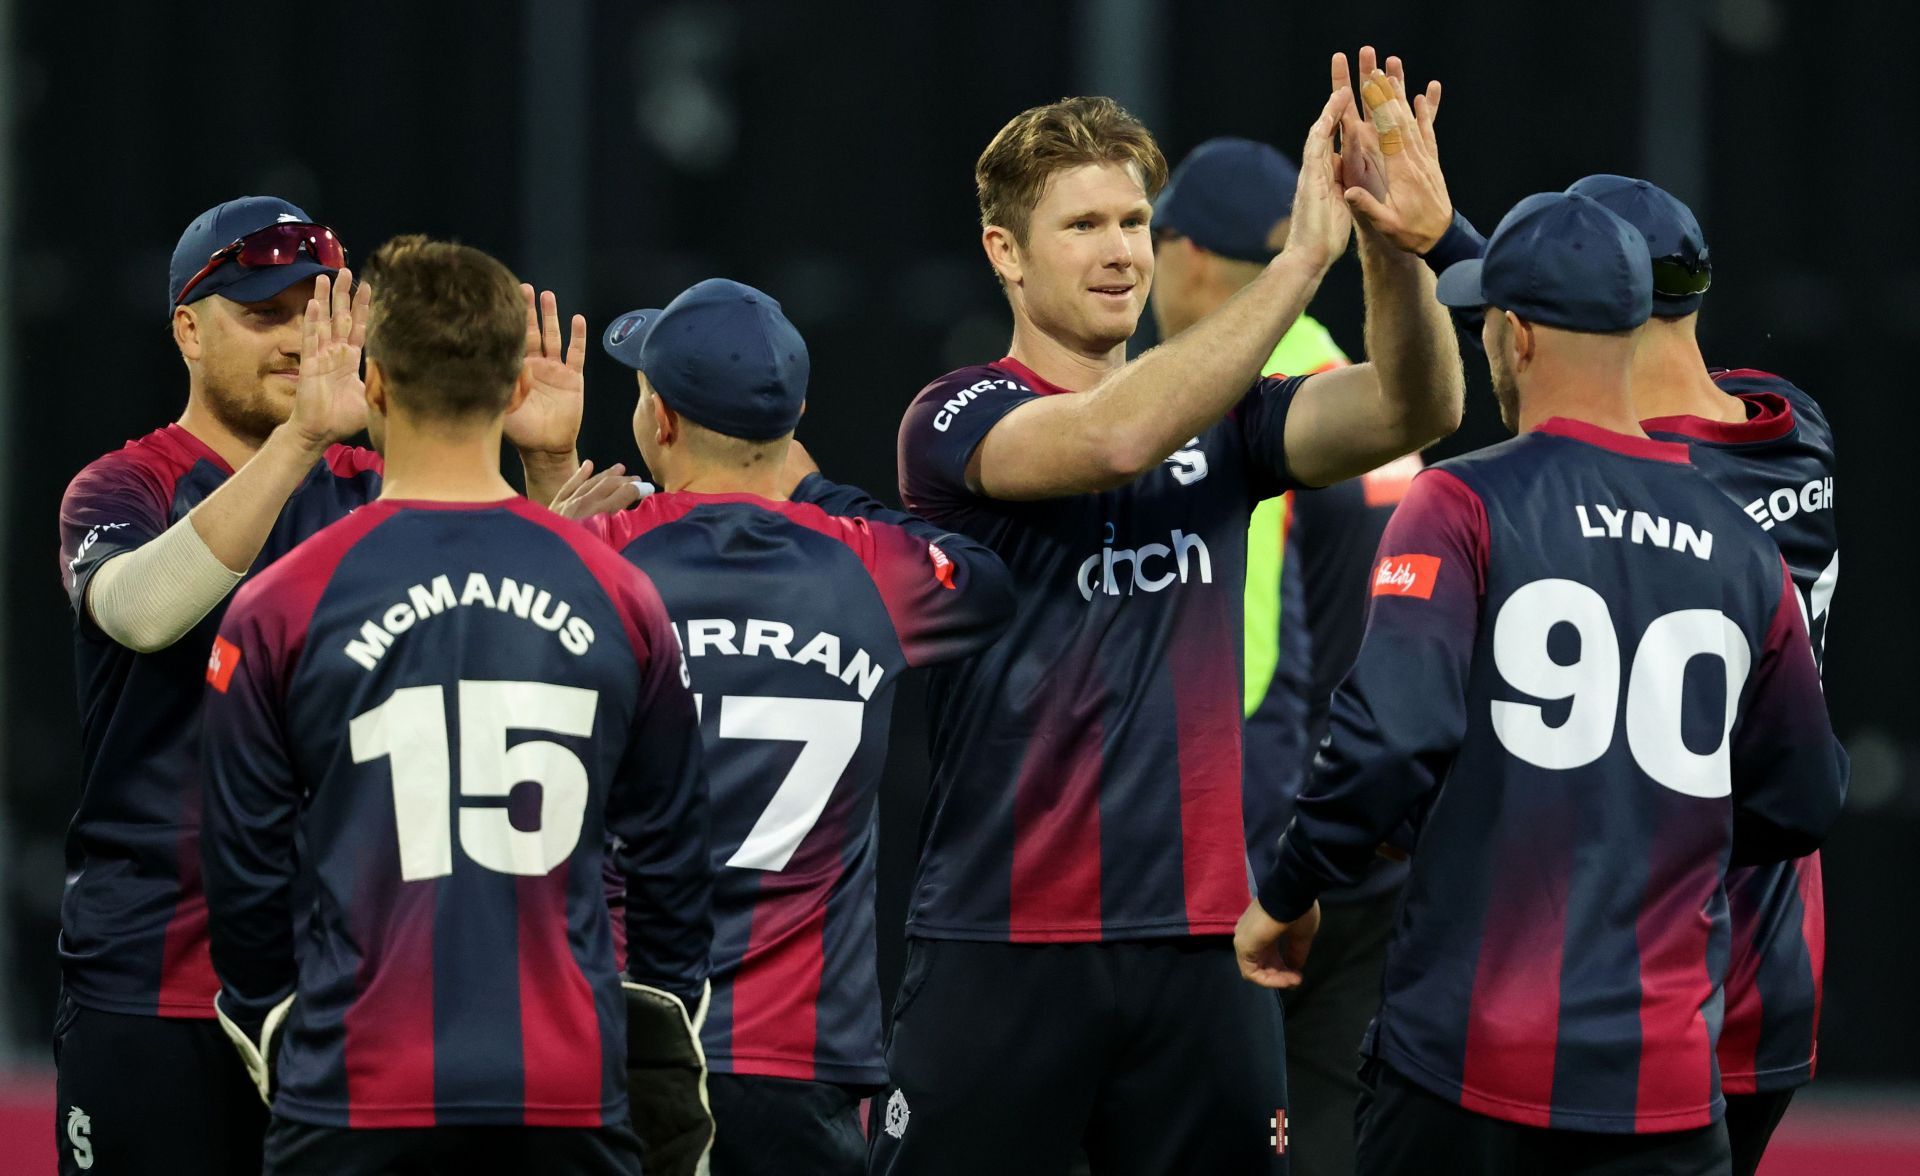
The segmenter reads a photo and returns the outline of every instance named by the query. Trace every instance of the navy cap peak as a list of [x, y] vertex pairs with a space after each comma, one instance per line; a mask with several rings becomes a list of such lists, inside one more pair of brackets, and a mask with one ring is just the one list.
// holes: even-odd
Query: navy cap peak
[[1440, 302], [1453, 307], [1495, 306], [1535, 323], [1591, 334], [1635, 329], [1649, 318], [1652, 301], [1651, 267], [1645, 240], [1634, 227], [1586, 195], [1540, 192], [1521, 201], [1504, 217], [1489, 240], [1484, 257], [1450, 265], [1436, 287]]
[[784, 315], [778, 301], [753, 287], [727, 279], [711, 278], [691, 286], [662, 308], [630, 311], [614, 319], [603, 334], [603, 349], [620, 363], [642, 372], [667, 405], [695, 422], [725, 435], [751, 440], [771, 440], [794, 430], [804, 405], [811, 364], [803, 339]]

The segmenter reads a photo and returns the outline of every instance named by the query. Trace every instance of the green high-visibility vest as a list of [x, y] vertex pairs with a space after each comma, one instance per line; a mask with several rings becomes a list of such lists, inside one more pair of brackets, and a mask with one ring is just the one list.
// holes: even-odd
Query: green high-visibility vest
[[[1291, 495], [1267, 499], [1258, 504], [1251, 517], [1247, 550], [1245, 596], [1245, 668], [1244, 713], [1250, 716], [1266, 696], [1278, 665], [1282, 575]], [[1320, 323], [1304, 313], [1278, 344], [1261, 371], [1263, 375], [1291, 375], [1308, 374], [1351, 362]]]

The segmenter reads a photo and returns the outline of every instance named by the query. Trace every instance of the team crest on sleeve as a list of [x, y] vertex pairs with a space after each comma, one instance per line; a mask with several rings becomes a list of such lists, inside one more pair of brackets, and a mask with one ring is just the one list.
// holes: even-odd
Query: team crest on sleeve
[[228, 691], [232, 676], [240, 661], [241, 649], [223, 637], [216, 637], [207, 663], [206, 680], [216, 690], [224, 694]]
[[928, 543], [928, 551], [935, 579], [949, 590], [955, 590], [953, 562], [936, 543]]
[[1377, 566], [1371, 590], [1373, 597], [1382, 595], [1431, 599], [1441, 562], [1440, 557], [1422, 554], [1386, 555]]

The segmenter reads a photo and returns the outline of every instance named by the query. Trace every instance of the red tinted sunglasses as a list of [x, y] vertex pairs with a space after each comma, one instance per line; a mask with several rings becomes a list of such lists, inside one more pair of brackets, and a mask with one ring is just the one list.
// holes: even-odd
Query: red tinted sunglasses
[[304, 250], [311, 259], [326, 268], [339, 269], [345, 265], [345, 249], [333, 231], [324, 225], [300, 222], [287, 222], [272, 225], [241, 237], [212, 254], [207, 262], [183, 287], [174, 305], [183, 305], [191, 291], [215, 270], [230, 260], [246, 268], [258, 268], [292, 264]]

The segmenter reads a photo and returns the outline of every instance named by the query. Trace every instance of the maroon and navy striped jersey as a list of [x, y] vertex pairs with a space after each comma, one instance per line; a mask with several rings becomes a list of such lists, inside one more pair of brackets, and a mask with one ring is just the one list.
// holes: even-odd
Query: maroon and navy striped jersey
[[925, 388], [906, 411], [899, 437], [900, 495], [910, 511], [986, 543], [1004, 559], [1014, 579], [1017, 612], [1006, 636], [979, 657], [933, 672], [930, 687], [932, 786], [909, 917], [909, 935], [1036, 943], [1230, 933], [1250, 893], [1242, 810], [1243, 591], [1249, 518], [1255, 503], [1292, 487], [1284, 456], [1285, 417], [1303, 377], [1260, 379], [1225, 418], [1169, 456], [1158, 468], [1113, 491], [1035, 501], [998, 501], [969, 489], [965, 471], [973, 451], [999, 419], [1037, 397], [1064, 393], [1012, 359], [950, 373]]
[[1830, 728], [1801, 611], [1779, 552], [1745, 513], [1687, 463], [1686, 447], [1555, 419], [1512, 441], [1438, 465], [1418, 477], [1382, 537], [1362, 650], [1333, 703], [1330, 734], [1259, 900], [1276, 919], [1293, 920], [1325, 889], [1360, 877], [1382, 842], [1410, 821], [1420, 830], [1383, 977], [1383, 1002], [1365, 1048], [1412, 1082], [1475, 1113], [1537, 1127], [1620, 1133], [1684, 1130], [1713, 1122], [1724, 1109], [1715, 1062], [1728, 943], [1724, 869], [1809, 853], [1840, 811], [1846, 761]]
[[984, 545], [883, 507], [861, 492], [812, 475], [788, 502], [741, 494], [655, 493], [633, 510], [589, 520], [589, 526], [651, 576], [685, 645], [705, 742], [716, 867], [711, 1005], [702, 1036], [710, 1066], [719, 1072], [855, 1084], [885, 1082], [880, 996], [875, 963], [875, 817], [896, 683], [905, 669], [969, 656], [993, 642], [1013, 610], [1007, 572]]
[[621, 1123], [626, 1115], [625, 1007], [602, 870], [606, 858], [626, 883], [626, 972], [695, 1005], [707, 977], [712, 877], [698, 731], [684, 660], [657, 594], [645, 577], [574, 524], [522, 499], [486, 504], [377, 501], [317, 535], [236, 595], [207, 666], [204, 873], [222, 1010], [246, 1026], [291, 994], [296, 998], [280, 1032], [275, 1115], [324, 1126], [381, 1128], [471, 1124], [586, 1127]]
[[[65, 991], [80, 1005], [110, 1012], [210, 1019], [218, 986], [208, 955], [205, 905], [199, 875], [201, 772], [199, 734], [205, 663], [227, 603], [223, 601], [175, 644], [152, 653], [137, 653], [110, 639], [92, 620], [85, 605], [88, 586], [97, 568], [159, 536], [222, 485], [233, 472], [224, 459], [177, 423], [161, 428], [91, 463], [73, 479], [61, 501], [60, 572], [74, 612], [75, 672], [83, 742], [81, 798], [68, 832], [59, 949]], [[334, 445], [290, 497], [249, 572], [254, 578], [302, 541], [378, 495], [380, 461], [371, 451]]]
[[[1786, 560], [1807, 615], [1816, 663], [1824, 665], [1827, 623], [1840, 569], [1834, 503], [1835, 462], [1832, 432], [1814, 399], [1784, 379], [1762, 371], [1736, 370], [1714, 373], [1719, 386], [1747, 402], [1748, 420], [1730, 423], [1681, 416], [1643, 421], [1648, 433], [1690, 444], [1694, 465], [1767, 530]], [[1732, 870], [1727, 879], [1732, 955], [1727, 975], [1725, 1022], [1718, 1049], [1724, 1091], [1732, 1094], [1789, 1089], [1812, 1079], [1824, 969], [1824, 912], [1820, 861], [1818, 853], [1796, 861]]]

